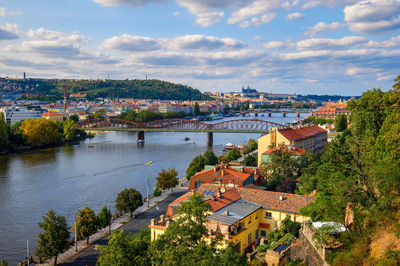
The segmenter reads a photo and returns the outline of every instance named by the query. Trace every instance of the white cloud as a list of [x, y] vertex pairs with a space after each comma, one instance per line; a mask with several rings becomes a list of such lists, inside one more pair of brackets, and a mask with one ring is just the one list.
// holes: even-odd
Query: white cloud
[[356, 3], [360, 0], [306, 0], [303, 2], [305, 2], [302, 7], [304, 9], [310, 8], [321, 5], [331, 7], [339, 6], [343, 6]]
[[134, 52], [149, 51], [160, 49], [161, 47], [157, 40], [147, 37], [139, 36], [135, 36], [124, 34], [120, 36], [115, 36], [111, 38], [107, 39], [102, 43], [101, 48], [106, 49], [114, 49], [124, 51]]
[[12, 24], [8, 23], [4, 26], [0, 25], [0, 41], [3, 40], [9, 40], [18, 39], [21, 32], [17, 24]]
[[369, 41], [366, 45], [367, 47], [378, 48], [396, 48], [400, 47], [400, 35], [393, 37], [389, 40], [380, 41], [372, 41], [374, 40]]
[[178, 11], [177, 11], [173, 13], [173, 16], [179, 16], [182, 14]]
[[125, 34], [120, 36], [115, 36], [104, 41], [101, 46], [102, 49], [113, 49], [128, 52], [136, 52], [160, 50], [164, 49], [169, 50], [213, 50], [222, 48], [227, 49], [236, 49], [244, 47], [245, 43], [232, 38], [220, 38], [212, 36], [207, 36], [198, 34], [194, 35], [188, 35], [172, 38], [164, 38], [156, 39], [140, 36], [133, 36]]
[[150, 3], [154, 2], [155, 3], [161, 3], [165, 1], [163, 0], [92, 0], [95, 2], [100, 4], [104, 6], [112, 6], [131, 5], [137, 7], [143, 7]]
[[0, 8], [0, 17], [9, 16], [15, 16], [22, 15], [22, 13], [20, 12], [7, 12], [5, 8], [1, 7]]
[[350, 6], [348, 6], [344, 9], [345, 19], [349, 26], [350, 30], [362, 34], [378, 34], [395, 31], [400, 29], [400, 0], [365, 0]]
[[302, 50], [315, 50], [336, 49], [346, 49], [350, 47], [351, 46], [365, 42], [365, 38], [364, 37], [356, 36], [347, 36], [340, 39], [315, 38], [308, 39], [300, 41], [297, 44], [297, 49]]
[[344, 26], [344, 25], [338, 22], [333, 22], [329, 24], [322, 22], [320, 22], [315, 25], [307, 28], [307, 32], [303, 33], [306, 35], [310, 36], [314, 36], [321, 32], [328, 32], [326, 31], [332, 32], [337, 30]]
[[51, 31], [43, 28], [39, 28], [35, 30], [31, 29], [27, 31], [25, 35], [29, 38], [33, 39], [46, 40], [50, 40], [67, 43], [76, 44], [86, 41], [86, 37], [75, 32], [71, 34], [61, 33], [63, 32]]
[[204, 12], [197, 14], [196, 24], [200, 25], [204, 27], [207, 27], [219, 22], [224, 16], [224, 12], [220, 12], [214, 11], [216, 12]]
[[289, 9], [294, 7], [298, 5], [299, 1], [300, 0], [293, 0], [289, 1], [286, 1], [282, 3], [282, 7], [286, 9]]
[[377, 72], [378, 70], [373, 68], [359, 67], [351, 67], [346, 69], [346, 74], [352, 76], [363, 74], [369, 74]]
[[290, 21], [291, 21], [302, 18], [303, 16], [304, 15], [298, 12], [294, 12], [296, 13], [291, 13], [286, 16], [286, 19]]
[[[232, 13], [232, 16], [227, 20], [228, 24], [235, 24], [246, 19], [250, 17], [254, 17], [264, 13], [270, 12], [278, 9], [280, 5], [281, 0], [257, 0], [253, 2], [252, 2], [248, 5]], [[270, 17], [273, 14], [269, 14]]]
[[239, 24], [239, 27], [244, 28], [251, 26], [255, 26], [259, 27], [260, 25], [268, 23], [272, 21], [276, 16], [276, 14], [265, 14], [260, 17], [254, 17], [249, 21], [246, 20]]
[[281, 47], [285, 44], [283, 42], [279, 41], [271, 41], [269, 42], [264, 44], [264, 47], [268, 49], [272, 49]]

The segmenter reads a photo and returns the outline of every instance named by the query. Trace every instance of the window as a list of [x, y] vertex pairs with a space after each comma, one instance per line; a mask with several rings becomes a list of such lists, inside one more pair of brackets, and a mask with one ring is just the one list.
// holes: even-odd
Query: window
[[261, 236], [264, 237], [266, 236], [266, 231], [265, 230], [261, 230]]
[[251, 222], [251, 217], [249, 217], [249, 221], [248, 224], [251, 224], [252, 220]]
[[251, 234], [252, 233], [248, 234], [248, 245], [250, 245], [252, 241], [251, 242], [252, 238]]
[[272, 218], [272, 213], [270, 212], [266, 212], [265, 214], [265, 218], [270, 219]]

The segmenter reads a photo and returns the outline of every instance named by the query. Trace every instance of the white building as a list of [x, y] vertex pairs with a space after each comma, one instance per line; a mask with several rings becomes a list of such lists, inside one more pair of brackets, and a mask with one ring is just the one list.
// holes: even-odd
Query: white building
[[38, 118], [42, 118], [42, 114], [41, 111], [35, 110], [29, 110], [26, 108], [12, 107], [8, 107], [10, 108], [4, 108], [0, 109], [0, 112], [2, 112], [4, 116], [6, 123], [12, 125], [24, 120], [30, 119], [30, 118], [34, 119]]

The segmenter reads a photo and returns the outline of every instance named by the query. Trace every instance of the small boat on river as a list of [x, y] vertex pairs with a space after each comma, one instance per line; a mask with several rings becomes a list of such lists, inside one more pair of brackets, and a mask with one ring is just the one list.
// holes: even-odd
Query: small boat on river
[[185, 137], [184, 139], [185, 141], [189, 141], [191, 139], [189, 137]]

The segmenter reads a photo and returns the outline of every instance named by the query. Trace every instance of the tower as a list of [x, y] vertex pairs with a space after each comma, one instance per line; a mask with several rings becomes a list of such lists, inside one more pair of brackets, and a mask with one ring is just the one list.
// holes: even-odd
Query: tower
[[26, 73], [24, 71], [23, 76], [23, 80], [26, 80]]

